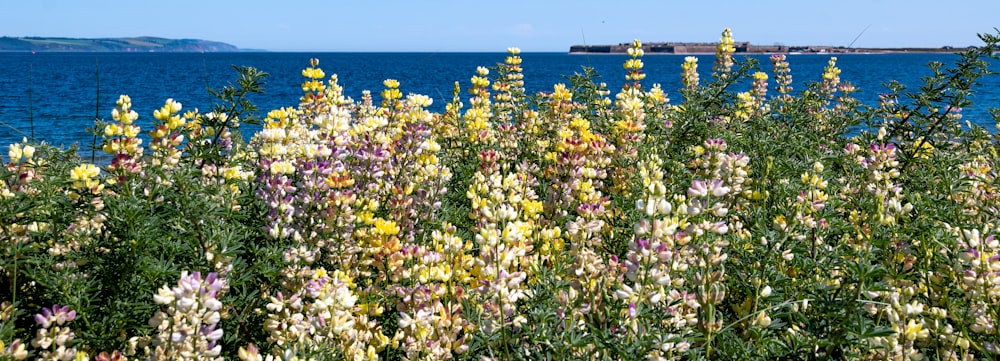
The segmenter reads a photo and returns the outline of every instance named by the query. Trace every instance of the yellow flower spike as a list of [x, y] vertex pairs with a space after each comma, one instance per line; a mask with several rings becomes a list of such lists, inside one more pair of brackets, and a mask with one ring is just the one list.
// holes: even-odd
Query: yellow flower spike
[[139, 149], [139, 144], [141, 143], [141, 139], [132, 139], [135, 141], [129, 141], [125, 142], [125, 144], [123, 148], [128, 154], [136, 154]]
[[169, 108], [170, 113], [174, 114], [179, 113], [182, 109], [182, 104], [179, 102], [175, 101], [171, 98], [166, 101], [166, 104]]
[[100, 169], [92, 164], [81, 164], [73, 169], [71, 172], [71, 180], [77, 181], [81, 181], [89, 179], [98, 176], [100, 173]]
[[130, 110], [128, 110], [123, 113], [120, 119], [121, 122], [126, 125], [131, 125], [137, 118], [138, 120], [138, 113], [134, 111]]
[[23, 150], [21, 144], [9, 144], [9, 150], [8, 154], [9, 158], [12, 163], [18, 163], [23, 156]]
[[648, 92], [646, 98], [657, 103], [667, 103], [671, 100], [667, 96], [666, 92], [664, 92], [660, 84], [654, 84], [652, 89]]
[[699, 80], [699, 76], [697, 70], [698, 63], [698, 58], [693, 56], [685, 56], [685, 61], [682, 65], [683, 74], [682, 81], [683, 85], [688, 88], [693, 88], [698, 86]]
[[490, 83], [488, 79], [484, 76], [474, 76], [471, 78], [471, 82], [473, 86], [483, 88], [487, 87]]
[[553, 100], [558, 101], [570, 101], [572, 98], [572, 92], [569, 91], [564, 83], [559, 83], [554, 86], [552, 96]]
[[285, 111], [285, 107], [281, 109], [277, 109], [269, 111], [267, 115], [268, 120], [275, 120], [279, 122], [284, 119], [288, 117], [288, 113]]
[[121, 128], [119, 127], [115, 124], [109, 124], [105, 127], [104, 132], [105, 136], [110, 137], [121, 135]]
[[929, 335], [929, 331], [924, 328], [922, 323], [919, 323], [912, 319], [910, 319], [903, 333], [906, 340], [912, 341], [918, 339], [926, 339]]
[[33, 146], [25, 144], [22, 148], [21, 151], [21, 155], [23, 156], [26, 161], [30, 161], [33, 157], [35, 150]]
[[270, 172], [277, 174], [291, 174], [295, 172], [295, 167], [290, 162], [284, 161], [278, 161], [270, 164]]
[[323, 70], [315, 67], [315, 65], [311, 66], [313, 67], [307, 68], [302, 70], [302, 76], [308, 78], [312, 80], [316, 80], [325, 78], [325, 74]]
[[402, 94], [400, 90], [393, 88], [389, 88], [391, 89], [387, 89], [383, 90], [381, 94], [383, 98], [387, 99], [388, 100], [394, 100], [402, 98]]
[[119, 99], [116, 101], [116, 105], [121, 108], [129, 108], [131, 105], [131, 101], [129, 96], [127, 95], [120, 95]]
[[312, 81], [307, 81], [302, 84], [301, 88], [303, 92], [320, 92], [325, 90], [325, 86], [322, 82], [314, 80], [310, 80]]
[[383, 235], [390, 236], [398, 234], [400, 230], [399, 226], [394, 222], [385, 220], [381, 218], [376, 218], [374, 221], [375, 230], [379, 233]]
[[170, 117], [166, 124], [168, 129], [173, 130], [184, 126], [187, 120], [177, 115]]
[[315, 270], [312, 279], [315, 280], [326, 277], [328, 273], [325, 269], [321, 268]]
[[915, 157], [923, 159], [929, 158], [933, 154], [935, 149], [933, 145], [926, 141], [921, 137], [915, 141], [914, 145], [919, 144], [919, 149], [915, 152]]
[[584, 118], [580, 117], [574, 117], [570, 123], [570, 127], [576, 130], [581, 132], [585, 131], [589, 129], [589, 121]]
[[810, 183], [810, 173], [808, 172], [804, 172], [800, 177], [801, 182], [806, 184]]
[[155, 109], [153, 114], [154, 118], [161, 121], [165, 121], [169, 118], [170, 114], [168, 110], [162, 108], [157, 110], [156, 111]]
[[150, 136], [155, 139], [156, 138], [162, 138], [166, 136], [167, 134], [167, 130], [166, 128], [161, 126], [156, 128], [152, 131], [150, 132]]
[[138, 135], [140, 131], [140, 127], [133, 125], [129, 125], [125, 126], [122, 133], [125, 137], [130, 138], [134, 138]]
[[725, 28], [721, 38], [717, 47], [715, 64], [714, 69], [716, 73], [721, 76], [725, 76], [730, 70], [733, 64], [733, 54], [735, 51], [735, 44], [732, 36], [732, 32], [729, 28]]

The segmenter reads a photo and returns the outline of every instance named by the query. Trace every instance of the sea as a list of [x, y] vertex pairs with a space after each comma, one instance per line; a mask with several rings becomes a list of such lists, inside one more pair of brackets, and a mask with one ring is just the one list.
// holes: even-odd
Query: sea
[[[439, 111], [451, 100], [455, 81], [466, 91], [478, 67], [492, 67], [504, 61], [506, 53], [315, 53], [241, 52], [226, 53], [0, 53], [0, 149], [26, 138], [62, 147], [77, 146], [80, 151], [89, 153], [93, 137], [86, 129], [97, 119], [109, 120], [119, 94], [128, 94], [140, 117], [137, 123], [147, 131], [152, 123], [152, 113], [169, 98], [182, 102], [184, 109], [210, 110], [215, 101], [206, 89], [218, 89], [236, 81], [234, 66], [252, 66], [269, 74], [264, 93], [250, 97], [264, 115], [268, 110], [296, 105], [301, 94], [302, 69], [308, 66], [310, 58], [317, 58], [327, 75], [337, 74], [346, 95], [359, 100], [366, 88], [377, 96], [385, 79], [398, 79], [402, 92], [423, 94], [433, 98], [432, 110]], [[837, 54], [841, 80], [853, 83], [859, 91], [856, 96], [867, 104], [876, 105], [879, 94], [887, 93], [886, 82], [894, 79], [916, 93], [923, 78], [933, 74], [927, 65], [932, 62], [951, 64], [960, 58], [956, 54]], [[594, 68], [600, 76], [597, 81], [606, 83], [613, 92], [624, 84], [624, 54], [522, 53], [525, 88], [529, 94], [551, 90], [555, 83], [567, 83], [567, 76], [583, 72], [583, 67]], [[656, 55], [643, 56], [646, 87], [659, 83], [674, 103], [680, 102], [681, 68], [685, 55]], [[987, 107], [1000, 107], [1000, 76], [990, 76], [981, 80], [974, 94], [974, 106], [963, 109], [963, 119], [997, 131]], [[818, 81], [831, 55], [827, 54], [789, 54], [787, 59], [791, 67], [795, 91], [805, 89], [806, 82]], [[697, 55], [701, 79], [709, 79], [715, 55]], [[769, 55], [749, 55], [759, 61], [760, 68], [770, 74]], [[735, 91], [749, 90], [749, 84], [737, 84]], [[247, 127], [242, 131], [249, 137], [255, 128]]]

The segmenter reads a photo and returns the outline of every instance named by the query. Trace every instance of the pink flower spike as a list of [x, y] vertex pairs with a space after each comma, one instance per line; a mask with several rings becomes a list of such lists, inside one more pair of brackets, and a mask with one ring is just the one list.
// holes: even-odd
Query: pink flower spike
[[68, 311], [70, 312], [66, 313], [65, 320], [65, 322], [73, 321], [75, 319], [76, 313], [75, 311]]
[[687, 192], [688, 197], [693, 198], [697, 198], [706, 196], [708, 194], [708, 190], [704, 181], [698, 180], [693, 180], [691, 186]]
[[714, 197], [721, 197], [729, 193], [730, 188], [723, 185], [725, 184], [720, 180], [712, 180], [708, 188], [711, 193]]
[[727, 143], [722, 139], [718, 139], [714, 138], [712, 139], [708, 139], [704, 142], [706, 149], [712, 150], [725, 151], [727, 148]]
[[36, 314], [34, 317], [35, 322], [42, 326], [42, 328], [47, 328], [51, 325], [49, 319], [41, 314]]

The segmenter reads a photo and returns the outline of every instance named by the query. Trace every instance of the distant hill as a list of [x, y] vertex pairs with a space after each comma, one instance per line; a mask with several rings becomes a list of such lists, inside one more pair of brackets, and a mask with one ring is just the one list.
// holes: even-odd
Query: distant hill
[[38, 37], [0, 37], [0, 52], [25, 52], [29, 51], [48, 52], [236, 52], [241, 50], [235, 46], [227, 43], [194, 39], [170, 39], [154, 37], [104, 38], [91, 39], [73, 38]]

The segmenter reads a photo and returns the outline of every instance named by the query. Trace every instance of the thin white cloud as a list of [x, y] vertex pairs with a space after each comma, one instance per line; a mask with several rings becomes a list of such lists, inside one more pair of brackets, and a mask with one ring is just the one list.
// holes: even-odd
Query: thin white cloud
[[509, 34], [516, 36], [529, 36], [534, 35], [534, 27], [530, 24], [524, 23], [516, 24], [509, 29]]

